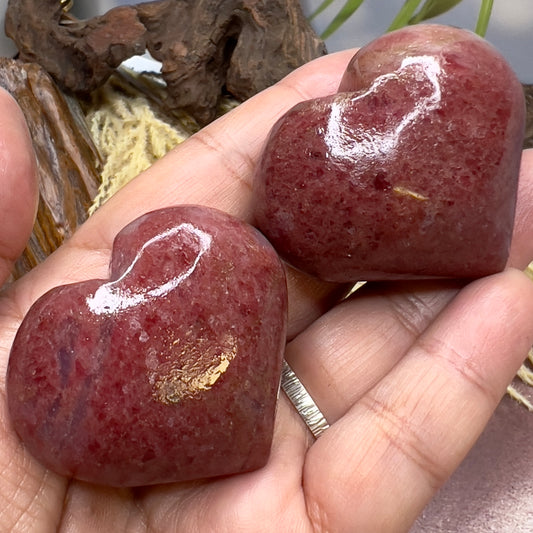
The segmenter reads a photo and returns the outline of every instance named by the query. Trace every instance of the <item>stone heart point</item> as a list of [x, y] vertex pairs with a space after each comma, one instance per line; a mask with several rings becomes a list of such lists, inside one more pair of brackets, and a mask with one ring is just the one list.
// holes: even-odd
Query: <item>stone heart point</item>
[[328, 281], [347, 282], [370, 280], [440, 277], [474, 278], [500, 271], [506, 266], [512, 236], [525, 117], [524, 95], [521, 84], [501, 54], [487, 42], [468, 31], [437, 25], [417, 25], [384, 35], [360, 49], [349, 64], [337, 94], [300, 103], [277, 122], [266, 145], [253, 182], [256, 223], [277, 250], [293, 266]]
[[181, 206], [148, 213], [131, 223], [118, 234], [113, 245], [110, 280], [93, 280], [54, 288], [40, 298], [30, 309], [18, 331], [11, 351], [7, 376], [8, 405], [12, 423], [28, 450], [43, 464], [59, 474], [110, 486], [135, 486], [188, 480], [249, 471], [264, 466], [269, 456], [286, 333], [287, 293], [284, 269], [273, 248], [254, 228], [221, 212], [196, 206]]

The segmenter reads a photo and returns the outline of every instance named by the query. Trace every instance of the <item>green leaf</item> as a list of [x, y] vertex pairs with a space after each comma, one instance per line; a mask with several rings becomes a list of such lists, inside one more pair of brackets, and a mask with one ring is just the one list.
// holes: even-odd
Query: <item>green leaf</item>
[[492, 11], [493, 4], [493, 0], [482, 0], [482, 2], [475, 31], [479, 35], [482, 37], [485, 37], [491, 15]]
[[450, 10], [463, 0], [427, 0], [421, 8], [416, 15], [415, 15], [410, 19], [409, 24], [416, 24], [418, 23], [440, 15]]
[[388, 31], [392, 31], [403, 27], [409, 24], [409, 22], [413, 16], [414, 13], [420, 4], [421, 0], [406, 0], [404, 4], [400, 10], [387, 30]]
[[346, 2], [339, 12], [333, 20], [324, 31], [321, 36], [322, 39], [326, 39], [336, 31], [347, 19], [351, 17], [360, 6], [364, 0], [347, 0]]
[[335, 1], [333, 0], [324, 0], [317, 8], [308, 18], [309, 22], [310, 21], [312, 20], [326, 9]]

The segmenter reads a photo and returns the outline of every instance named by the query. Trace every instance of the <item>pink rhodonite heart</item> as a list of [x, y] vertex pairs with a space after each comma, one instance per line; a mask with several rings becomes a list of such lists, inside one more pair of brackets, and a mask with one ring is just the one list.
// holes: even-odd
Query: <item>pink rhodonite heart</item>
[[476, 277], [503, 270], [508, 256], [514, 218], [520, 158], [524, 132], [525, 110], [522, 86], [502, 56], [487, 42], [468, 31], [437, 25], [417, 25], [384, 35], [361, 49], [350, 62], [337, 94], [300, 103], [275, 124], [257, 169], [254, 182], [256, 223], [284, 258], [300, 269], [331, 282], [422, 277]]
[[133, 486], [187, 480], [249, 471], [263, 466], [269, 457], [286, 331], [287, 295], [284, 269], [273, 248], [255, 229], [219, 211], [195, 206], [182, 206], [148, 213], [124, 228], [114, 240], [110, 280], [94, 280], [53, 288], [33, 305], [19, 329], [11, 352], [7, 377], [8, 404], [13, 425], [28, 449], [38, 460], [55, 472], [91, 482], [116, 486]]

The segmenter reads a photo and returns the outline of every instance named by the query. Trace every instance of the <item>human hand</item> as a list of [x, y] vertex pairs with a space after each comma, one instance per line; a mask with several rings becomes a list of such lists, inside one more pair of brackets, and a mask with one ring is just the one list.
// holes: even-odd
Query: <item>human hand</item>
[[[289, 269], [290, 315], [286, 358], [332, 425], [316, 442], [286, 397], [280, 394], [271, 458], [266, 467], [255, 472], [212, 480], [130, 489], [112, 489], [66, 479], [44, 469], [27, 453], [10, 426], [4, 393], [1, 398], [0, 455], [0, 529], [8, 531], [125, 531], [232, 532], [237, 531], [404, 532], [474, 444], [533, 341], [533, 283], [520, 272], [533, 256], [533, 151], [524, 152], [515, 235], [512, 248], [512, 269], [468, 284], [453, 281], [378, 283], [366, 286], [349, 299], [339, 302], [345, 287], [324, 284]], [[270, 127], [281, 114], [298, 101], [334, 92], [352, 52], [347, 51], [315, 60], [192, 137], [128, 185], [87, 221], [74, 237], [44, 263], [4, 291], [0, 301], [0, 345], [3, 377], [6, 369], [10, 346], [21, 319], [36, 298], [56, 285], [106, 276], [114, 234], [145, 211], [176, 204], [197, 203], [218, 208], [251, 222], [251, 182], [253, 170]], [[21, 248], [35, 209], [35, 170], [29, 155], [29, 142], [14, 103], [1, 95], [0, 144], [1, 216], [3, 275]]]

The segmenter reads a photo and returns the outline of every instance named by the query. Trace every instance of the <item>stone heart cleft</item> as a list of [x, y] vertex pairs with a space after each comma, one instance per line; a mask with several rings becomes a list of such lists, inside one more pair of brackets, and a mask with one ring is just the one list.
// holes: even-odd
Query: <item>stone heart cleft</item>
[[438, 25], [416, 25], [382, 36], [361, 49], [350, 62], [336, 94], [298, 104], [277, 122], [265, 147], [254, 180], [255, 221], [280, 254], [294, 266], [330, 282], [433, 277], [478, 277], [502, 270], [507, 262], [513, 226], [525, 117], [523, 87], [502, 56], [491, 45], [469, 31]]
[[183, 206], [152, 212], [134, 221], [120, 232], [114, 241], [110, 280], [94, 280], [53, 288], [33, 305], [21, 325], [12, 348], [7, 375], [8, 404], [13, 425], [30, 452], [47, 467], [60, 474], [111, 486], [133, 486], [180, 481], [255, 470], [266, 463], [270, 450], [286, 333], [287, 293], [284, 268], [271, 246], [255, 229], [221, 212], [196, 206]]

